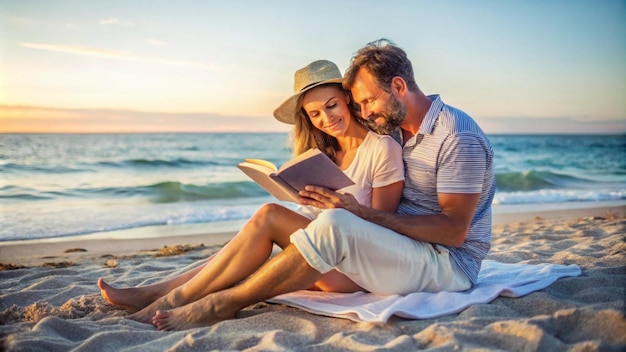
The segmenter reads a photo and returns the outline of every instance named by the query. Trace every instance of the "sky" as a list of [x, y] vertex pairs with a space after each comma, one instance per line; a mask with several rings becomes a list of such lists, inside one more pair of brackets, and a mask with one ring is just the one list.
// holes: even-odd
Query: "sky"
[[444, 102], [471, 114], [487, 133], [626, 133], [626, 0], [543, 0], [509, 1], [418, 0], [214, 1], [167, 1], [1, 0], [0, 5], [0, 132], [160, 132], [287, 131], [291, 128], [274, 120], [271, 112], [292, 93], [294, 71], [315, 60], [324, 58], [335, 62], [343, 73], [354, 53], [368, 42], [385, 37], [404, 49], [413, 63], [417, 83], [426, 94], [440, 94]]

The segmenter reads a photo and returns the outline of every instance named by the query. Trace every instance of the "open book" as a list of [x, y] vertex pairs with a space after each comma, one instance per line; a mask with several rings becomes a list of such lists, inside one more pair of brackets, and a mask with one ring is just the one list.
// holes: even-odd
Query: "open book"
[[237, 165], [243, 172], [263, 188], [279, 200], [284, 201], [298, 202], [299, 198], [298, 192], [308, 185], [321, 186], [332, 190], [336, 190], [355, 184], [332, 160], [318, 149], [314, 148], [303, 153], [278, 168], [270, 162], [258, 159], [248, 159]]

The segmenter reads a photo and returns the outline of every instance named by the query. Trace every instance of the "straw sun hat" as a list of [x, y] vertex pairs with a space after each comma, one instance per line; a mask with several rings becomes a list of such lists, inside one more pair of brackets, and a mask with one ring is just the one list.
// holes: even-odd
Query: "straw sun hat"
[[341, 83], [343, 80], [342, 75], [337, 66], [332, 62], [325, 60], [317, 60], [302, 68], [296, 71], [294, 75], [294, 94], [285, 101], [275, 110], [273, 114], [276, 119], [287, 124], [295, 124], [295, 116], [299, 97], [309, 90], [322, 84], [335, 83]]

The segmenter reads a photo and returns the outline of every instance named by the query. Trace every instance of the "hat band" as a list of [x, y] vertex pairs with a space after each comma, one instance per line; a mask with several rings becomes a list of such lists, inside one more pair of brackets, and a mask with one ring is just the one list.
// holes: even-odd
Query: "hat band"
[[301, 88], [298, 92], [299, 93], [305, 90], [310, 87], [319, 83], [323, 81], [317, 81], [319, 82], [314, 82], [307, 85]]

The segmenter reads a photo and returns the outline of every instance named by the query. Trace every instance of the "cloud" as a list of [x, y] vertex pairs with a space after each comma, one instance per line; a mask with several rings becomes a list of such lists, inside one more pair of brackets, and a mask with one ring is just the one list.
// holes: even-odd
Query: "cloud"
[[35, 43], [19, 43], [20, 46], [32, 49], [59, 52], [67, 54], [87, 56], [109, 59], [168, 65], [181, 66], [214, 71], [220, 70], [219, 66], [209, 63], [204, 63], [176, 60], [164, 58], [148, 56], [141, 56], [114, 50], [68, 45], [45, 44]]
[[157, 39], [151, 38], [150, 38], [146, 40], [146, 44], [147, 43], [151, 45], [158, 46], [162, 46], [168, 44], [165, 42]]
[[99, 24], [102, 25], [117, 25], [128, 26], [132, 26], [135, 24], [134, 23], [127, 21], [122, 21], [118, 18], [110, 18], [108, 19], [104, 19], [99, 21]]
[[36, 20], [30, 17], [20, 16], [12, 16], [10, 19], [11, 22], [16, 25], [23, 26], [36, 24], [37, 22]]

